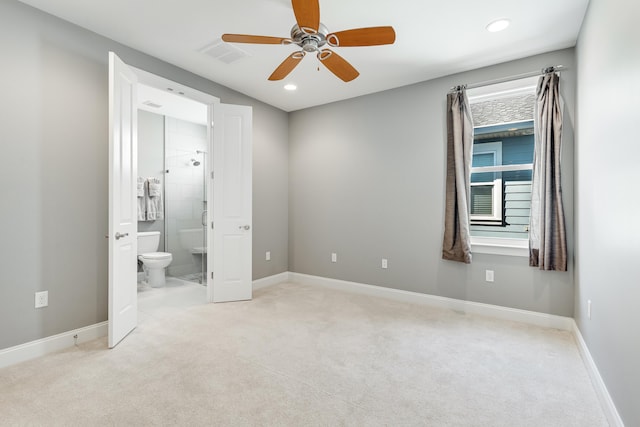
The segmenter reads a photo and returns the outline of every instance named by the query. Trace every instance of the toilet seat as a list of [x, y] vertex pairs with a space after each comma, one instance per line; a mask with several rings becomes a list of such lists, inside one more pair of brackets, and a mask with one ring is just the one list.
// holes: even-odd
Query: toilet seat
[[168, 259], [172, 257], [172, 253], [160, 252], [153, 252], [149, 253], [146, 253], [139, 255], [140, 260], [141, 259], [154, 260], [164, 260]]

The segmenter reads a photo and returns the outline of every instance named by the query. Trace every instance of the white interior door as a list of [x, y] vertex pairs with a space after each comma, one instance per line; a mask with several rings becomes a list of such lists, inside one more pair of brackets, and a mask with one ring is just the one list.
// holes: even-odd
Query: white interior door
[[109, 57], [109, 233], [109, 283], [108, 344], [111, 349], [137, 326], [137, 287], [136, 283], [137, 261], [137, 217], [136, 213], [137, 145], [136, 77], [133, 71], [111, 51]]
[[213, 196], [208, 200], [213, 200], [213, 205], [210, 209], [210, 228], [213, 224], [213, 238], [209, 240], [209, 275], [208, 280], [212, 282], [209, 300], [213, 302], [248, 300], [252, 297], [252, 107], [218, 104], [213, 107], [213, 147], [209, 148], [213, 155]]

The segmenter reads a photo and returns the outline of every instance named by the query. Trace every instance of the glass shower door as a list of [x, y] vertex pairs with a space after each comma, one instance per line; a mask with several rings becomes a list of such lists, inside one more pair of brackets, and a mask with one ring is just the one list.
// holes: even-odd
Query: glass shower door
[[172, 253], [173, 260], [168, 269], [168, 275], [187, 281], [206, 284], [206, 226], [206, 211], [207, 207], [205, 167], [207, 135], [206, 126], [166, 117], [167, 133], [165, 153], [166, 172], [165, 176], [166, 190], [166, 246], [165, 251]]

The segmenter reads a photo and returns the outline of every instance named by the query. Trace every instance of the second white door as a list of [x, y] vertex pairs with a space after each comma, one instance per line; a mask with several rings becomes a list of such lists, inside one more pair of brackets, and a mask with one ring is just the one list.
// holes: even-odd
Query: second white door
[[248, 300], [252, 297], [252, 107], [221, 104], [216, 104], [213, 109], [213, 146], [210, 151], [213, 155], [213, 186], [213, 206], [210, 210], [209, 227], [213, 232], [213, 239], [209, 240], [208, 253], [214, 255], [209, 257], [208, 280], [212, 281], [209, 300], [213, 302], [222, 302]]

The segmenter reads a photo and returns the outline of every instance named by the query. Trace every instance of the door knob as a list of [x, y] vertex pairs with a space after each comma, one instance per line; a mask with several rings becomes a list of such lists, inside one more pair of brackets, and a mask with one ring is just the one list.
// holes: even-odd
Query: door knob
[[129, 235], [129, 233], [127, 233], [121, 234], [120, 232], [116, 232], [115, 236], [116, 240], [118, 240], [125, 237]]
[[245, 229], [243, 230], [248, 230], [250, 229], [250, 225], [245, 225], [243, 226], [239, 226], [239, 229], [241, 230]]

